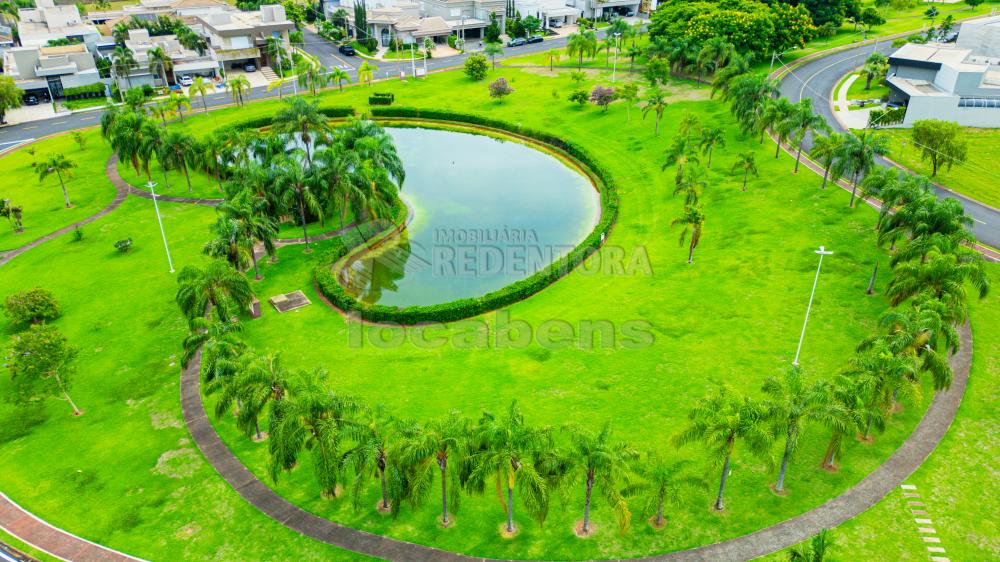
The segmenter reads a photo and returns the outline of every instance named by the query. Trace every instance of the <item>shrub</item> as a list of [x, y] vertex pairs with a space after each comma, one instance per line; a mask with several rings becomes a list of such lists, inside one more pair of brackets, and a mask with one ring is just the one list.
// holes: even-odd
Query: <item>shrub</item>
[[144, 96], [148, 97], [152, 97], [155, 93], [154, 88], [149, 84], [143, 84], [141, 88]]
[[81, 242], [84, 238], [84, 233], [79, 227], [75, 227], [72, 236], [73, 242]]
[[447, 45], [451, 48], [455, 49], [456, 47], [457, 36], [455, 35], [449, 35], [447, 38]]
[[121, 253], [128, 253], [131, 249], [133, 243], [131, 238], [121, 240], [117, 241], [114, 245], [117, 250]]
[[387, 106], [391, 105], [394, 101], [394, 94], [390, 93], [373, 93], [369, 98], [369, 105], [374, 105]]
[[10, 295], [5, 299], [3, 307], [6, 315], [12, 324], [20, 326], [41, 323], [57, 319], [61, 314], [59, 305], [53, 294], [47, 290], [37, 287], [32, 289]]
[[428, 306], [400, 307], [362, 303], [347, 293], [337, 280], [330, 266], [351, 251], [340, 243], [330, 250], [313, 272], [320, 291], [339, 309], [356, 314], [366, 320], [376, 322], [388, 321], [403, 324], [414, 324], [424, 322], [448, 322], [468, 318], [518, 302], [540, 291], [571, 271], [597, 250], [616, 221], [619, 203], [616, 187], [610, 174], [588, 152], [578, 145], [550, 134], [475, 115], [462, 114], [445, 110], [428, 110], [400, 107], [381, 107], [372, 109], [372, 116], [386, 118], [414, 118], [457, 122], [496, 129], [536, 140], [567, 154], [583, 165], [600, 190], [602, 212], [599, 222], [583, 241], [567, 254], [533, 275], [481, 297], [469, 298]]
[[489, 84], [489, 93], [490, 97], [495, 98], [502, 103], [503, 96], [504, 97], [510, 94], [514, 91], [504, 77], [499, 77]]
[[576, 103], [582, 106], [586, 104], [590, 99], [586, 91], [582, 90], [576, 90], [568, 96], [568, 100]]
[[466, 59], [464, 68], [464, 72], [469, 79], [475, 81], [480, 81], [486, 78], [489, 67], [486, 57], [479, 54], [475, 54]]

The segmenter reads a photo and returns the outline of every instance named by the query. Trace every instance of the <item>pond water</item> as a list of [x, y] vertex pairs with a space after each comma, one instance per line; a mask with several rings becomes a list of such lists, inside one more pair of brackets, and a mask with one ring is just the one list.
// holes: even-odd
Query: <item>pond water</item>
[[554, 156], [516, 142], [500, 140], [481, 135], [421, 128], [387, 128], [405, 165], [406, 179], [400, 195], [413, 212], [413, 219], [399, 237], [363, 255], [342, 272], [341, 281], [351, 294], [364, 302], [398, 306], [429, 305], [483, 295], [527, 277], [567, 253], [587, 236], [600, 218], [600, 196], [589, 179]]

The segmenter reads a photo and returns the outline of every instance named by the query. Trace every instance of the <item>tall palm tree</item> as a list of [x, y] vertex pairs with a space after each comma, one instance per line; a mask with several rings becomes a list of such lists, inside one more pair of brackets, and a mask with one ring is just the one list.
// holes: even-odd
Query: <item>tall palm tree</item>
[[483, 54], [491, 58], [491, 65], [494, 70], [496, 68], [495, 64], [495, 60], [496, 56], [503, 56], [503, 51], [502, 47], [500, 43], [493, 42], [485, 43], [483, 50]]
[[326, 118], [319, 110], [317, 104], [300, 98], [291, 98], [285, 102], [284, 106], [275, 114], [272, 127], [276, 133], [290, 135], [298, 135], [298, 139], [304, 144], [307, 164], [312, 166], [312, 146], [315, 136], [327, 132], [329, 128]]
[[160, 160], [166, 168], [178, 168], [183, 171], [189, 192], [193, 191], [189, 173], [189, 163], [194, 160], [199, 152], [198, 144], [192, 136], [175, 130], [169, 130], [160, 135], [161, 143], [159, 155]]
[[684, 212], [682, 216], [675, 219], [671, 222], [671, 227], [678, 225], [682, 225], [682, 229], [678, 244], [683, 245], [690, 230], [690, 238], [688, 264], [693, 263], [693, 253], [700, 241], [703, 231], [703, 226], [705, 221], [705, 217], [699, 206], [685, 206]]
[[172, 91], [167, 101], [172, 110], [178, 114], [181, 122], [184, 120], [184, 109], [191, 109], [191, 101], [189, 97]]
[[781, 98], [769, 100], [764, 107], [760, 120], [762, 139], [763, 141], [763, 132], [770, 127], [777, 137], [775, 159], [779, 157], [781, 145], [786, 142], [792, 132], [788, 120], [795, 112], [795, 105], [790, 102], [787, 98]]
[[927, 254], [922, 262], [914, 260], [897, 265], [893, 271], [893, 276], [886, 288], [886, 294], [892, 306], [898, 306], [905, 301], [923, 294], [934, 298], [944, 303], [949, 311], [948, 316], [958, 322], [963, 322], [967, 317], [968, 298], [967, 287], [971, 286], [978, 294], [980, 299], [985, 298], [990, 292], [990, 279], [986, 272], [981, 255], [970, 250], [957, 253], [944, 253], [934, 248]]
[[[886, 341], [882, 340], [872, 344], [852, 358], [848, 374], [857, 380], [859, 390], [868, 409], [888, 415], [901, 397], [908, 402], [919, 402], [920, 390], [915, 358], [901, 353], [896, 353]], [[864, 437], [870, 440], [872, 426], [877, 417], [870, 412], [867, 416]]]
[[267, 213], [266, 203], [255, 200], [249, 191], [244, 190], [219, 205], [218, 210], [221, 216], [216, 229], [217, 238], [208, 243], [214, 245], [211, 249], [206, 245], [206, 253], [219, 257], [225, 257], [235, 266], [242, 261], [244, 268], [246, 261], [240, 257], [248, 257], [253, 265], [256, 280], [263, 280], [259, 267], [255, 247], [257, 242], [261, 243], [266, 255], [273, 255], [276, 248], [274, 243], [278, 230], [277, 224]]
[[707, 181], [703, 179], [704, 169], [694, 166], [688, 166], [680, 176], [676, 180], [673, 195], [684, 194], [684, 206], [692, 206], [697, 204], [701, 193], [707, 186]]
[[163, 88], [169, 88], [166, 71], [173, 68], [172, 60], [161, 47], [154, 47], [147, 52], [150, 70], [159, 73], [163, 83]]
[[514, 533], [513, 506], [514, 492], [516, 488], [529, 513], [542, 523], [548, 510], [548, 489], [543, 478], [535, 467], [534, 460], [539, 451], [550, 445], [547, 431], [528, 426], [515, 400], [511, 404], [505, 415], [498, 418], [486, 413], [473, 434], [477, 449], [470, 457], [471, 472], [468, 481], [468, 486], [481, 490], [487, 480], [495, 479], [497, 492], [506, 513], [506, 532]]
[[592, 57], [596, 55], [598, 48], [598, 40], [596, 34], [592, 31], [585, 30], [570, 34], [567, 41], [567, 53], [569, 57], [578, 57], [578, 69], [582, 69], [582, 63], [584, 56], [588, 56]]
[[554, 62], [558, 61], [561, 57], [561, 52], [557, 49], [550, 49], [547, 54], [549, 62], [550, 68], [550, 72], [554, 72]]
[[738, 55], [735, 47], [730, 43], [721, 37], [714, 37], [705, 41], [698, 53], [696, 60], [702, 68], [706, 69], [710, 72], [715, 72], [726, 66], [730, 61]]
[[909, 309], [901, 310], [891, 310], [884, 315], [880, 322], [882, 333], [864, 340], [859, 344], [858, 349], [863, 351], [881, 343], [887, 344], [894, 353], [916, 357], [919, 362], [918, 371], [932, 374], [935, 391], [950, 388], [953, 373], [946, 356], [956, 353], [960, 344], [958, 333], [949, 318], [946, 304], [932, 297], [920, 299]]
[[685, 142], [691, 143], [691, 134], [701, 129], [701, 125], [699, 117], [694, 113], [690, 111], [686, 111], [678, 124], [678, 135], [684, 137]]
[[300, 162], [289, 158], [280, 161], [274, 184], [276, 191], [284, 205], [288, 207], [295, 205], [298, 209], [305, 242], [305, 252], [309, 254], [312, 250], [309, 244], [308, 229], [306, 214], [307, 210], [318, 215], [322, 216], [322, 208], [316, 196], [314, 189], [312, 175], [305, 171]]
[[245, 76], [239, 75], [228, 80], [226, 84], [227, 88], [230, 92], [234, 103], [240, 106], [245, 105], [244, 95], [251, 90], [251, 85]]
[[454, 509], [459, 504], [460, 482], [460, 464], [457, 459], [452, 463], [453, 456], [460, 458], [466, 448], [466, 440], [470, 430], [468, 421], [457, 412], [452, 411], [448, 416], [412, 428], [404, 433], [400, 454], [411, 484], [409, 492], [412, 499], [418, 502], [430, 490], [436, 471], [439, 476], [441, 484], [441, 523], [445, 526], [450, 525], [449, 512], [449, 498]]
[[221, 162], [226, 145], [226, 140], [222, 135], [217, 132], [213, 132], [204, 138], [200, 144], [200, 165], [207, 169], [215, 178], [220, 192], [223, 191], [222, 179], [220, 167]]
[[199, 351], [201, 351], [201, 372], [204, 380], [207, 384], [206, 391], [210, 390], [211, 383], [217, 379], [232, 379], [240, 370], [238, 360], [247, 350], [247, 343], [242, 339], [243, 325], [238, 321], [217, 321], [202, 317], [198, 317], [189, 322], [190, 332], [183, 342], [182, 365], [186, 368]]
[[[132, 51], [124, 45], [123, 40], [120, 45], [116, 46], [112, 53], [112, 62], [115, 72], [120, 76], [124, 73], [129, 89], [132, 89], [131, 78], [131, 70], [137, 67], [137, 62]], [[127, 27], [125, 32], [127, 37]]]
[[[835, 470], [836, 457], [842, 450], [845, 435], [849, 435], [859, 430], [864, 424], [868, 413], [863, 398], [861, 388], [856, 380], [840, 373], [834, 379], [830, 387], [830, 399], [839, 406], [835, 411], [841, 415], [820, 420], [832, 432], [820, 466], [829, 470]], [[881, 412], [876, 411], [871, 413], [881, 420]]]
[[314, 65], [307, 61], [303, 61], [296, 69], [296, 73], [298, 77], [298, 83], [301, 87], [309, 89], [313, 95], [316, 95], [317, 91], [323, 87], [328, 83], [326, 68], [318, 65]]
[[201, 76], [195, 76], [189, 89], [189, 95], [192, 96], [196, 95], [200, 96], [203, 106], [203, 112], [207, 112], [207, 95], [213, 92], [213, 86]]
[[690, 468], [691, 462], [687, 460], [669, 461], [661, 457], [651, 454], [646, 461], [638, 465], [637, 471], [642, 480], [631, 491], [631, 495], [636, 496], [641, 503], [641, 513], [648, 516], [652, 515], [651, 525], [657, 530], [665, 525], [665, 505], [678, 505], [691, 490], [708, 490], [707, 481]]
[[572, 450], [571, 456], [573, 468], [570, 472], [569, 482], [578, 482], [582, 479], [585, 485], [584, 511], [581, 534], [585, 536], [590, 533], [590, 510], [593, 490], [597, 487], [615, 514], [622, 532], [626, 531], [631, 522], [631, 513], [621, 489], [629, 480], [628, 464], [638, 455], [627, 443], [612, 440], [610, 423], [606, 423], [596, 435], [582, 428], [572, 428], [570, 438]]
[[374, 78], [374, 74], [378, 71], [378, 67], [366, 60], [361, 63], [361, 64], [357, 69], [358, 80], [365, 82], [371, 87]]
[[805, 98], [796, 103], [793, 111], [784, 122], [779, 124], [779, 128], [788, 130], [793, 143], [797, 146], [797, 153], [795, 165], [793, 172], [797, 174], [805, 140], [810, 133], [821, 132], [829, 132], [830, 128], [824, 117], [812, 111], [812, 98]]
[[700, 442], [706, 445], [714, 459], [723, 462], [719, 488], [714, 508], [719, 511], [724, 509], [724, 493], [731, 460], [737, 441], [741, 442], [751, 453], [763, 458], [767, 457], [773, 438], [767, 419], [767, 412], [763, 405], [747, 397], [741, 397], [725, 384], [718, 387], [715, 393], [704, 398], [688, 415], [688, 425], [674, 437], [674, 442], [678, 447], [695, 442]]
[[872, 52], [866, 60], [865, 64], [862, 69], [862, 73], [866, 76], [865, 90], [870, 90], [872, 81], [876, 77], [880, 77], [884, 78], [889, 66], [888, 59], [884, 54], [877, 52]]
[[700, 144], [703, 154], [707, 154], [708, 158], [706, 167], [711, 168], [713, 150], [717, 147], [725, 147], [725, 138], [723, 130], [718, 127], [702, 128]]
[[722, 99], [731, 103], [731, 113], [736, 117], [740, 124], [741, 132], [748, 134], [760, 133], [762, 144], [764, 131], [771, 124], [764, 120], [765, 110], [775, 96], [779, 94], [777, 82], [762, 74], [746, 73], [732, 79], [723, 91]]
[[768, 377], [761, 388], [768, 397], [764, 404], [768, 416], [774, 425], [775, 434], [784, 434], [785, 441], [778, 478], [773, 489], [778, 493], [783, 493], [785, 478], [789, 462], [797, 450], [804, 424], [813, 419], [827, 424], [843, 418], [845, 413], [834, 399], [831, 386], [827, 381], [819, 380], [808, 386], [803, 379], [801, 371], [796, 365], [785, 372], [783, 379]]
[[386, 418], [386, 414], [379, 409], [375, 411], [364, 409], [360, 415], [342, 425], [342, 436], [354, 445], [343, 454], [344, 465], [355, 474], [351, 492], [354, 509], [360, 509], [365, 483], [370, 476], [379, 477], [381, 495], [378, 508], [381, 512], [398, 511], [400, 501], [403, 495], [403, 476], [398, 463], [389, 461], [389, 439], [392, 432], [393, 421]]
[[735, 53], [725, 66], [716, 70], [712, 81], [711, 96], [714, 97], [716, 93], [722, 92], [724, 96], [735, 80], [739, 77], [749, 72], [750, 64], [747, 58]]
[[175, 299], [183, 314], [189, 321], [204, 317], [210, 312], [214, 312], [218, 320], [227, 321], [239, 311], [247, 309], [253, 297], [253, 292], [246, 277], [234, 269], [224, 261], [213, 260], [204, 269], [193, 266], [186, 266], [178, 275], [178, 289]]
[[78, 165], [61, 153], [56, 153], [43, 160], [36, 163], [35, 168], [37, 172], [40, 184], [50, 175], [55, 174], [59, 180], [61, 189], [64, 196], [65, 208], [70, 208], [72, 207], [65, 184], [65, 180], [72, 177], [72, 170]]
[[646, 115], [651, 112], [655, 115], [655, 131], [654, 136], [659, 136], [659, 125], [663, 115], [668, 105], [666, 98], [666, 93], [658, 87], [653, 87], [648, 92], [642, 110], [643, 119], [645, 119]]
[[673, 141], [665, 153], [665, 160], [661, 167], [661, 171], [670, 166], [676, 166], [675, 185], [680, 183], [685, 171], [685, 166], [699, 163], [696, 148], [684, 136], [676, 136]]
[[843, 142], [836, 148], [834, 170], [837, 176], [851, 178], [852, 190], [849, 207], [853, 207], [859, 180], [875, 166], [876, 157], [885, 156], [889, 151], [887, 138], [870, 130], [864, 130], [857, 134], [850, 132], [844, 133]]
[[311, 372], [300, 372], [291, 378], [285, 398], [271, 403], [268, 431], [269, 437], [269, 473], [273, 481], [277, 482], [280, 473], [289, 471], [295, 467], [303, 450], [310, 451], [315, 477], [322, 494], [335, 497], [342, 470], [339, 448], [341, 443], [341, 429], [349, 413], [358, 410], [357, 400], [335, 394], [327, 388], [327, 373], [321, 369]]
[[736, 161], [733, 165], [731, 171], [735, 173], [739, 171], [743, 172], [743, 182], [742, 191], [746, 193], [748, 176], [752, 175], [757, 178], [759, 174], [755, 159], [755, 153], [752, 151], [747, 151], [739, 154]]
[[224, 387], [216, 403], [216, 414], [220, 416], [231, 409], [233, 403], [238, 401], [239, 407], [236, 423], [238, 428], [247, 436], [259, 441], [265, 437], [260, 428], [260, 420], [272, 403], [283, 401], [291, 386], [292, 374], [281, 365], [280, 354], [269, 354], [257, 357], [251, 353], [244, 353], [238, 360], [238, 373], [232, 382]]
[[344, 70], [338, 67], [331, 68], [326, 76], [331, 84], [336, 84], [341, 92], [343, 92], [344, 83], [350, 83], [350, 75]]
[[810, 151], [810, 156], [818, 161], [824, 167], [824, 174], [821, 189], [825, 189], [829, 180], [837, 181], [839, 177], [835, 175], [831, 177], [831, 173], [836, 156], [838, 147], [843, 140], [842, 134], [838, 133], [830, 133], [826, 135], [817, 135], [813, 137], [813, 142]]
[[242, 221], [226, 216], [219, 216], [216, 222], [212, 227], [214, 238], [205, 243], [203, 249], [204, 253], [213, 257], [224, 259], [232, 266], [239, 270], [243, 270], [250, 264], [253, 251], [253, 241], [244, 228]]

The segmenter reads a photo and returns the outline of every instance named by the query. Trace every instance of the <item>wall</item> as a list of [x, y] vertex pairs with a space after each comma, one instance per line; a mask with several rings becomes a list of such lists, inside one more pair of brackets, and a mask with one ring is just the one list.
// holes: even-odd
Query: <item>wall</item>
[[926, 119], [936, 119], [953, 121], [963, 126], [986, 128], [1000, 128], [1000, 108], [976, 108], [958, 107], [958, 96], [948, 97], [932, 96], [924, 97], [911, 97], [903, 123], [904, 126], [912, 126], [915, 121]]

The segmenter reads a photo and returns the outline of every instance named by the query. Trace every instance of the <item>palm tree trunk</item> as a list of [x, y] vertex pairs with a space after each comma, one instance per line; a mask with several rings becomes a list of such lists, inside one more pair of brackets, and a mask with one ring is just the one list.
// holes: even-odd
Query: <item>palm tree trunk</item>
[[442, 493], [441, 491], [442, 513], [442, 523], [446, 525], [449, 523], [448, 515], [447, 492], [447, 462], [446, 458], [439, 458], [438, 462], [441, 473]]
[[193, 191], [186, 162], [182, 159], [181, 165], [184, 172], [185, 177], [187, 184], [189, 192], [190, 193]]
[[693, 263], [693, 254], [695, 247], [693, 239], [689, 247], [689, 255], [688, 262], [689, 264]]
[[509, 486], [507, 488], [507, 530], [510, 534], [514, 532], [513, 521], [513, 488]]
[[834, 468], [834, 459], [836, 450], [840, 440], [840, 434], [835, 430], [831, 435], [821, 466], [830, 469]]
[[866, 292], [869, 295], [873, 294], [874, 286], [878, 269], [879, 264], [877, 258], [874, 263], [874, 267]]
[[664, 518], [663, 511], [664, 513], [664, 496], [661, 494], [659, 498], [658, 507], [656, 517], [656, 521], [655, 525], [658, 527], [662, 527]]
[[830, 168], [831, 166], [829, 165], [825, 167], [824, 171], [823, 182], [821, 188], [825, 190], [827, 183], [829, 175]]
[[779, 476], [775, 486], [775, 491], [782, 492], [784, 488], [784, 481], [791, 452], [792, 438], [792, 431], [789, 430], [786, 440], [785, 448], [783, 453]]
[[745, 172], [743, 181], [742, 192], [746, 192], [749, 169], [746, 169]]
[[586, 491], [582, 532], [585, 535], [589, 533], [589, 516], [594, 478], [593, 470], [589, 470], [588, 472], [586, 484]]
[[659, 115], [656, 120], [655, 127], [655, 132], [654, 136], [658, 136], [659, 126], [659, 124], [660, 120]]
[[849, 202], [849, 208], [853, 208], [854, 204], [857, 185], [858, 173], [854, 173], [852, 177], [852, 185], [851, 198]]
[[262, 435], [260, 429], [259, 420], [255, 420], [255, 432], [257, 442], [262, 440]]
[[203, 112], [207, 113], [208, 109], [207, 110], [207, 105], [206, 96], [202, 92], [201, 96], [203, 104]]
[[781, 143], [782, 141], [780, 137], [776, 140], [776, 144], [775, 159], [777, 159], [778, 158], [780, 153]]
[[793, 173], [797, 174], [801, 157], [802, 151], [802, 146], [801, 143], [798, 147], [797, 156], [795, 165]]
[[299, 192], [298, 196], [300, 212], [300, 218], [301, 218], [304, 235], [305, 249], [306, 252], [310, 252], [306, 220], [304, 209], [304, 201], [301, 192]]
[[213, 158], [215, 175], [218, 185], [220, 193], [223, 191], [223, 186], [221, 181], [221, 177], [219, 168], [218, 157], [216, 154]]
[[389, 507], [387, 495], [386, 482], [385, 471], [384, 467], [380, 466], [379, 468], [380, 476], [381, 489], [382, 499], [382, 509], [388, 509]]
[[255, 251], [252, 247], [251, 250], [251, 255], [254, 269], [255, 273], [255, 280], [261, 281], [263, 278], [260, 273], [257, 259]]
[[723, 466], [717, 498], [714, 507], [718, 511], [724, 510], [723, 498], [726, 481], [729, 470], [730, 460], [730, 454], [727, 454]]
[[712, 147], [709, 147], [708, 155], [707, 168], [710, 168], [711, 166], [713, 150]]
[[61, 172], [57, 171], [57, 176], [60, 182], [62, 191], [64, 196], [65, 206], [66, 208], [70, 208], [72, 206], [70, 201], [68, 197], [68, 193], [65, 187], [65, 184], [61, 174]]

